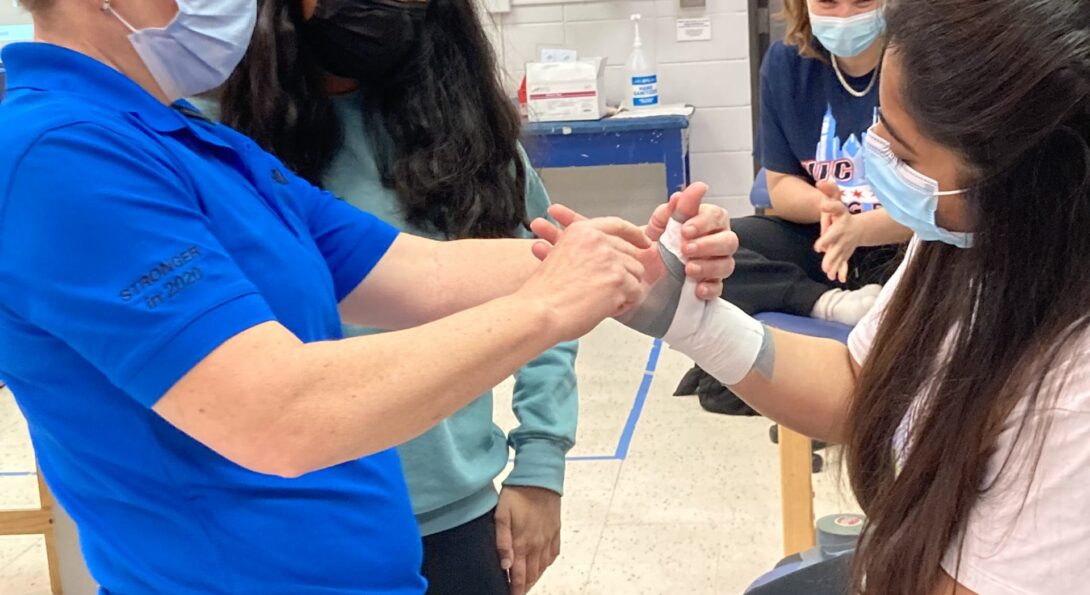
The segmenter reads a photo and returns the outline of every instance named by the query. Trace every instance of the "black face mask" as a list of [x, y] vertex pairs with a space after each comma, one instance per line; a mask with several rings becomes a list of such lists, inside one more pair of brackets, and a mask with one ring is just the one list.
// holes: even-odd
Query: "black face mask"
[[388, 74], [416, 45], [427, 8], [427, 2], [388, 0], [320, 0], [315, 13], [305, 24], [304, 33], [307, 43], [316, 53], [323, 67], [333, 75], [370, 82]]

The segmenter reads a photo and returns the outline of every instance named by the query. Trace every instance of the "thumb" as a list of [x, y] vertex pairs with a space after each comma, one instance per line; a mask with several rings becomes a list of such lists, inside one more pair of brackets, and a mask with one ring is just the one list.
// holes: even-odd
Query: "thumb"
[[818, 182], [816, 186], [827, 198], [840, 200], [841, 195], [841, 191], [838, 185], [831, 179], [825, 179]]
[[700, 213], [701, 204], [708, 190], [708, 186], [700, 181], [691, 185], [681, 192], [678, 199], [675, 217], [681, 221], [686, 221], [696, 216]]
[[539, 260], [544, 261], [550, 254], [553, 247], [549, 243], [542, 241], [534, 243], [532, 247], [532, 254]]
[[502, 570], [508, 571], [512, 568], [514, 559], [513, 536], [509, 512], [502, 508], [497, 510], [495, 519], [497, 548], [500, 558]]

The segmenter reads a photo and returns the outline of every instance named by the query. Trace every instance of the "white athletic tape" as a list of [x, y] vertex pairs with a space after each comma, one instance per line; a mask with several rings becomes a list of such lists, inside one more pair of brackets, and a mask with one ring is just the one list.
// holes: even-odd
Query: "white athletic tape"
[[[736, 384], [746, 377], [753, 368], [763, 343], [766, 331], [763, 325], [732, 304], [721, 299], [704, 301], [696, 296], [697, 281], [686, 278], [671, 325], [663, 338], [672, 348], [688, 356], [713, 377], [728, 386]], [[671, 219], [660, 242], [662, 246], [678, 257], [684, 264], [687, 260], [682, 253], [681, 222]]]

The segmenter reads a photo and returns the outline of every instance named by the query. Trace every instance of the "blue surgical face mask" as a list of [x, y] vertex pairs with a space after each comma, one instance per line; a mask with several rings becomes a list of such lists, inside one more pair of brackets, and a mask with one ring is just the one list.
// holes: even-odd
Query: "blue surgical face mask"
[[810, 15], [811, 27], [814, 34], [824, 47], [835, 56], [847, 58], [857, 56], [871, 46], [885, 30], [886, 25], [882, 10], [875, 10], [847, 18], [815, 15], [811, 10]]
[[912, 230], [921, 240], [942, 242], [961, 248], [970, 248], [973, 243], [973, 234], [946, 230], [938, 225], [935, 220], [939, 197], [965, 194], [966, 190], [940, 191], [938, 182], [916, 171], [895, 156], [889, 142], [877, 134], [872, 127], [864, 143], [863, 160], [864, 178], [878, 197], [882, 206], [894, 221]]
[[224, 83], [243, 58], [248, 48], [255, 27], [257, 4], [254, 0], [177, 0], [179, 12], [173, 21], [163, 28], [136, 29], [112, 8], [110, 0], [104, 0], [103, 11], [115, 15], [131, 32], [130, 41], [164, 93], [171, 102], [215, 89]]

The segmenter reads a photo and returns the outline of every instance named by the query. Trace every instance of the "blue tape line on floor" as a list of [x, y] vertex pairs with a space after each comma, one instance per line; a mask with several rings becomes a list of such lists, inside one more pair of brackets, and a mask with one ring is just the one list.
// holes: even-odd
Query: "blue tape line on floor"
[[0, 477], [20, 477], [33, 476], [37, 474], [34, 472], [0, 472]]
[[656, 339], [653, 344], [644, 375], [642, 380], [634, 403], [617, 448], [615, 458], [621, 460], [627, 459], [631, 443], [654, 378], [663, 344], [661, 340]]

